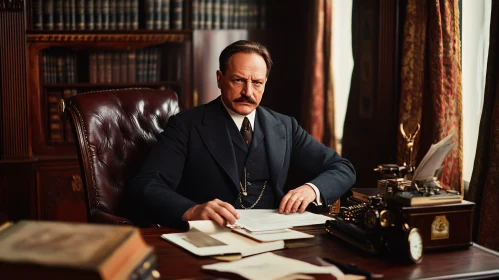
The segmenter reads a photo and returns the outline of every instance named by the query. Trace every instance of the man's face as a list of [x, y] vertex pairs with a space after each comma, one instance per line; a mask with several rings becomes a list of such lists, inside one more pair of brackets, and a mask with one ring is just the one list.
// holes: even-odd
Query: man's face
[[267, 71], [265, 61], [260, 55], [253, 53], [237, 53], [232, 55], [227, 66], [226, 73], [222, 74], [218, 69], [217, 74], [217, 81], [218, 87], [221, 91], [222, 98], [225, 105], [233, 111], [241, 115], [247, 115], [253, 111], [260, 103], [264, 92], [266, 81], [266, 75]]

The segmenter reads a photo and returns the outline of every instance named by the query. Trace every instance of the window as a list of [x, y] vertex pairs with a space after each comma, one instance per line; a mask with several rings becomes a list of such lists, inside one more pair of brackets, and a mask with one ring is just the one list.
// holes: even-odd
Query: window
[[338, 140], [338, 152], [341, 153], [341, 143], [343, 132], [344, 121], [346, 113], [352, 73], [354, 64], [352, 50], [352, 31], [351, 27], [352, 17], [352, 6], [353, 0], [334, 0], [332, 5], [333, 25], [333, 39], [332, 48], [335, 103], [335, 135]]
[[478, 136], [479, 130], [479, 126], [483, 104], [483, 99], [487, 66], [491, 9], [491, 0], [475, 1], [477, 0], [462, 0], [462, 54], [463, 118], [463, 180], [469, 182], [472, 174]]

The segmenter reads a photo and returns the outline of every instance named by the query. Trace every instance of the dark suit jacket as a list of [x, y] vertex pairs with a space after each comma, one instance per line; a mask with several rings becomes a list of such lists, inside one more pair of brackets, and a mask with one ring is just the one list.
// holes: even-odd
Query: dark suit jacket
[[[170, 117], [166, 128], [158, 142], [153, 148], [143, 167], [133, 181], [131, 187], [133, 198], [153, 222], [168, 226], [179, 227], [185, 226], [180, 217], [193, 205], [205, 203], [216, 198], [235, 205], [238, 200], [240, 180], [229, 129], [238, 129], [223, 106], [219, 97], [213, 101]], [[352, 186], [355, 181], [355, 171], [350, 162], [342, 158], [332, 149], [319, 142], [298, 125], [294, 118], [280, 114], [266, 108], [259, 106], [256, 113], [263, 133], [263, 140], [266, 146], [270, 175], [270, 185], [280, 201], [285, 194], [283, 189], [291, 162], [304, 169], [317, 175], [311, 182], [317, 186], [326, 205], [334, 202]]]

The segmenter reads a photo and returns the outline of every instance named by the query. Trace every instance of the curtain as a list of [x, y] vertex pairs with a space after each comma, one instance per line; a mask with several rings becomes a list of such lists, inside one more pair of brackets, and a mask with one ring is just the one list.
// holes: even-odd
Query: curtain
[[306, 60], [304, 82], [305, 87], [303, 92], [302, 121], [302, 126], [313, 136], [318, 140], [330, 147], [337, 149], [337, 140], [334, 134], [334, 103], [332, 49], [332, 4], [333, 0], [317, 0], [309, 2], [313, 6], [312, 11], [308, 16], [307, 37], [307, 42], [310, 42], [307, 46]]
[[[457, 144], [449, 154], [443, 164], [443, 168], [440, 174], [440, 181], [445, 187], [454, 189], [464, 193], [464, 186], [462, 178], [462, 111], [461, 56], [458, 0], [408, 0], [406, 6], [406, 14], [403, 33], [401, 74], [401, 91], [399, 113], [399, 120], [404, 126], [407, 133], [415, 131], [416, 125], [420, 123], [421, 128], [415, 140], [411, 162], [412, 166], [417, 166], [432, 144], [437, 142], [454, 131], [453, 141]], [[405, 141], [399, 133], [398, 140], [398, 163], [404, 162]]]
[[490, 37], [489, 49], [483, 107], [480, 123], [478, 140], [472, 176], [466, 199], [475, 202], [475, 212], [473, 234], [474, 240], [478, 243], [495, 250], [499, 250], [499, 219], [497, 213], [499, 213], [499, 98], [499, 0], [493, 0], [491, 10]]

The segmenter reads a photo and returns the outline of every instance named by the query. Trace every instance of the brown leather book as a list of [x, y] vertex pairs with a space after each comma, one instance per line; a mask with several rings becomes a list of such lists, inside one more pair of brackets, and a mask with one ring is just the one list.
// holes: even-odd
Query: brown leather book
[[130, 226], [102, 225], [61, 222], [37, 221], [20, 221], [16, 223], [6, 223], [0, 229], [0, 274], [3, 279], [69, 279], [73, 280], [88, 279], [159, 279], [159, 274], [156, 270], [156, 260], [152, 247], [145, 244], [138, 229]]

